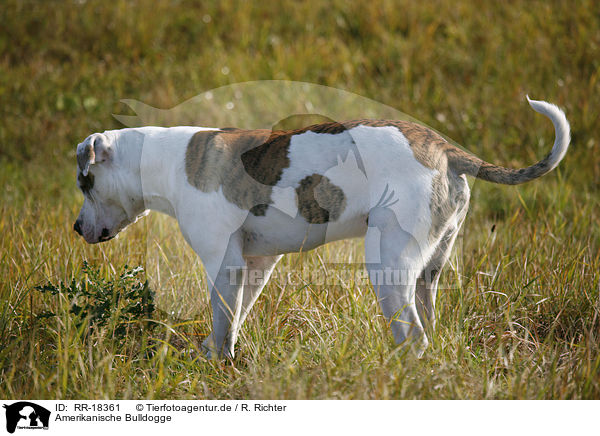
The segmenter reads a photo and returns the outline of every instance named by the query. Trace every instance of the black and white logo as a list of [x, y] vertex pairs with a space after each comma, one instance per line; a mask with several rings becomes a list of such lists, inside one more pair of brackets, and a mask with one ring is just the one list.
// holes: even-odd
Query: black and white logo
[[16, 429], [48, 429], [50, 416], [51, 412], [43, 407], [31, 402], [22, 401], [7, 405], [2, 405], [6, 410], [6, 430], [10, 433], [14, 433]]

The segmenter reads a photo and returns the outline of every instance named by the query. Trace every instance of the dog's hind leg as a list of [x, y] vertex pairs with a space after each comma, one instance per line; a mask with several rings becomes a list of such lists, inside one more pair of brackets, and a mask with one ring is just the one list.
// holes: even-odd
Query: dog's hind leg
[[422, 325], [426, 328], [430, 328], [432, 332], [435, 328], [435, 304], [439, 279], [443, 268], [449, 257], [458, 233], [459, 228], [453, 227], [446, 232], [440, 241], [433, 255], [423, 270], [416, 284], [416, 306]]
[[423, 325], [432, 331], [435, 331], [435, 304], [439, 280], [442, 270], [450, 255], [458, 234], [466, 216], [469, 200], [469, 189], [464, 179], [454, 179], [451, 187], [452, 197], [447, 200], [447, 204], [451, 204], [454, 209], [446, 224], [447, 226], [438, 242], [434, 252], [424, 268], [417, 282], [416, 291], [416, 303], [419, 316]]

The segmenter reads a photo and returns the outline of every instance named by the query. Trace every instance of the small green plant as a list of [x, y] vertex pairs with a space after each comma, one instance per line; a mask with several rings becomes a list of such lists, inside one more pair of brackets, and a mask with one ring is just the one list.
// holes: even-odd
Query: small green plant
[[[75, 318], [75, 323], [79, 328], [88, 321], [90, 330], [105, 326], [112, 327], [115, 336], [120, 337], [124, 336], [129, 325], [133, 322], [150, 318], [155, 310], [154, 299], [155, 293], [148, 285], [148, 281], [141, 282], [137, 276], [144, 271], [142, 267], [131, 268], [125, 264], [122, 272], [116, 280], [108, 280], [102, 277], [99, 268], [93, 268], [85, 260], [83, 264], [84, 280], [78, 280], [73, 278], [69, 284], [61, 281], [58, 285], [51, 283], [36, 287], [35, 290], [53, 295], [62, 295], [70, 301], [70, 312]], [[55, 313], [46, 311], [38, 314], [38, 318], [56, 317]]]

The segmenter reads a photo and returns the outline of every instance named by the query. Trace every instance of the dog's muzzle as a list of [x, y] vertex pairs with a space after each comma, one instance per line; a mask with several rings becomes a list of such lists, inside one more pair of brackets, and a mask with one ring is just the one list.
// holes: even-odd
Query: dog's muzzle
[[[114, 235], [110, 235], [110, 233], [108, 229], [107, 228], [103, 228], [100, 236], [99, 237], [97, 242], [104, 242], [112, 239], [116, 236]], [[84, 236], [81, 229], [81, 224], [80, 220], [76, 220], [73, 226], [73, 230], [81, 236], [83, 237]]]

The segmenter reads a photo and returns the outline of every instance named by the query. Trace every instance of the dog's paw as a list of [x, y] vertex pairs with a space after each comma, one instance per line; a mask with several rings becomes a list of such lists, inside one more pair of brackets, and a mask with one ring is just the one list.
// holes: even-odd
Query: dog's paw
[[425, 352], [429, 345], [429, 342], [425, 336], [423, 336], [423, 340], [413, 345], [413, 350], [417, 358], [419, 359], [423, 358]]
[[223, 360], [228, 359], [232, 360], [234, 357], [234, 352], [229, 350], [230, 347], [226, 346], [222, 347], [222, 349], [218, 349], [215, 344], [212, 333], [203, 341], [200, 348], [204, 356], [208, 360]]

